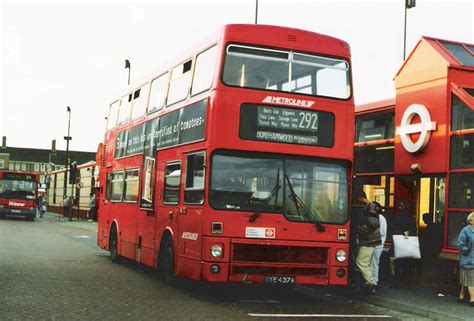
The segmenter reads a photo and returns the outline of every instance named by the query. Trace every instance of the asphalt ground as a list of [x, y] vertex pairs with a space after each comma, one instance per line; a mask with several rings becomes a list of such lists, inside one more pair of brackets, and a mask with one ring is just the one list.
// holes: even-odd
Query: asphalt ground
[[97, 226], [95, 222], [59, 220], [57, 215], [47, 213], [44, 218], [31, 222], [20, 220], [0, 220], [0, 320], [211, 320], [352, 320], [356, 319], [367, 320], [428, 320], [419, 315], [383, 308], [330, 293], [323, 287], [311, 287], [309, 292], [306, 287], [271, 287], [260, 285], [223, 284], [214, 285], [206, 283], [180, 280], [173, 286], [164, 284], [153, 270], [130, 261], [119, 264], [112, 264], [107, 253], [96, 246], [96, 234]]

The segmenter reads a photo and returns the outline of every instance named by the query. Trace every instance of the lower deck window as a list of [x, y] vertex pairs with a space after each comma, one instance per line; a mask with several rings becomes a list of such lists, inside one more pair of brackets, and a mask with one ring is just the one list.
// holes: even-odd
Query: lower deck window
[[181, 170], [181, 163], [173, 163], [166, 166], [165, 175], [164, 202], [170, 204], [179, 204], [180, 192]]
[[139, 169], [130, 169], [126, 171], [125, 185], [124, 192], [125, 190], [124, 197], [124, 201], [127, 202], [136, 202], [138, 201], [138, 197], [139, 175]]
[[119, 171], [121, 172], [116, 172], [112, 173], [111, 190], [111, 201], [115, 201], [118, 202], [122, 201], [123, 191], [123, 181], [124, 175], [123, 171]]
[[186, 203], [191, 204], [202, 204], [204, 200], [204, 181], [205, 173], [204, 169], [205, 159], [205, 153], [197, 153], [188, 156], [187, 160], [186, 179], [185, 194], [184, 198]]

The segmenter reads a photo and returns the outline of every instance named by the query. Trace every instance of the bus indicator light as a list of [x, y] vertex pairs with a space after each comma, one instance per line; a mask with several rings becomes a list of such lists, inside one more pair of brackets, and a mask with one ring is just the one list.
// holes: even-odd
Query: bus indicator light
[[223, 223], [221, 222], [212, 222], [211, 227], [211, 233], [214, 234], [222, 234], [223, 232]]
[[337, 232], [337, 239], [340, 240], [347, 240], [347, 229], [338, 229]]

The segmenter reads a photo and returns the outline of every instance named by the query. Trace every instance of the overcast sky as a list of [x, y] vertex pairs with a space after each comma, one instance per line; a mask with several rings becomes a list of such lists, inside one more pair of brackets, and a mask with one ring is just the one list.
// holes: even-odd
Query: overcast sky
[[[124, 59], [131, 60], [131, 82], [142, 78], [228, 23], [255, 23], [255, 0], [199, 0], [111, 1], [101, 0], [15, 1], [1, 0], [1, 83], [0, 136], [7, 136], [7, 146], [14, 147], [50, 148], [52, 139], [57, 139], [57, 149], [65, 149], [66, 145], [63, 138], [67, 133], [68, 114], [65, 106], [71, 106], [71, 150], [95, 151], [104, 134], [106, 112], [110, 103], [126, 88], [128, 71], [124, 67]], [[402, 63], [403, 47], [404, 0], [341, 1], [321, 0], [259, 0], [258, 23], [294, 27], [331, 35], [347, 41], [351, 47], [355, 98], [356, 104], [394, 97], [393, 77]], [[407, 56], [422, 35], [470, 43], [474, 43], [474, 0], [417, 0], [417, 6], [408, 11]]]

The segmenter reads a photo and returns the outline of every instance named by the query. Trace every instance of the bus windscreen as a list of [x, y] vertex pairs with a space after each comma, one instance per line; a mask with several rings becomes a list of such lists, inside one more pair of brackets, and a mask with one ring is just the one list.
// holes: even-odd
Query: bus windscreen
[[314, 96], [320, 96], [341, 99], [347, 99], [351, 96], [349, 63], [345, 60], [288, 51], [275, 50], [237, 45], [229, 45], [227, 49], [222, 79], [224, 83], [231, 86], [291, 93], [297, 93]]
[[36, 197], [36, 183], [33, 181], [22, 180], [8, 179], [0, 179], [0, 198], [17, 199], [30, 200], [34, 200]]
[[[221, 151], [215, 153], [212, 159], [210, 205], [216, 209], [232, 211], [254, 211], [274, 213], [282, 213], [289, 221], [304, 222], [345, 223], [348, 216], [347, 170], [343, 162], [330, 163], [314, 158], [286, 157], [275, 155]], [[290, 188], [300, 198], [310, 213], [306, 213], [299, 208], [291, 198]]]

